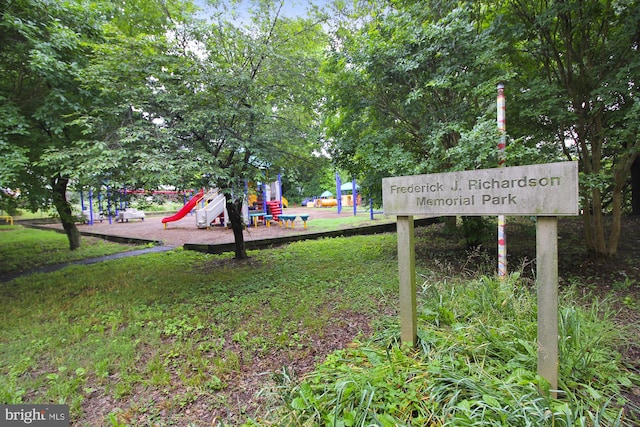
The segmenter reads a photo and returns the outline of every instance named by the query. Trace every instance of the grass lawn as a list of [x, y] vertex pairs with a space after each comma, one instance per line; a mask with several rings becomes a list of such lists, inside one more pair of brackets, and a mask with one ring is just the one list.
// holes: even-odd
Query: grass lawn
[[[558, 401], [544, 397], [545, 382], [536, 376], [535, 297], [531, 281], [519, 273], [502, 282], [482, 272], [488, 265], [475, 266], [471, 275], [467, 267], [478, 259], [470, 252], [464, 270], [427, 256], [442, 236], [420, 231], [418, 248], [420, 345], [415, 350], [398, 346], [396, 234], [327, 239], [294, 243], [281, 248], [250, 253], [251, 259], [240, 263], [231, 254], [211, 255], [181, 250], [122, 259], [86, 266], [71, 266], [55, 272], [22, 277], [0, 286], [0, 403], [65, 403], [70, 405], [73, 425], [194, 425], [331, 425], [338, 426], [367, 425], [638, 425], [632, 396], [640, 390], [637, 368], [623, 361], [619, 350], [629, 343], [629, 330], [615, 322], [610, 303], [597, 299], [589, 305], [573, 286], [562, 292], [560, 336], [562, 392]], [[34, 242], [57, 239], [58, 233], [44, 232]], [[22, 232], [16, 227], [0, 233], [9, 235]], [[24, 264], [34, 253], [22, 250]]]
[[[336, 211], [336, 218], [313, 218], [310, 222], [310, 227], [316, 232], [321, 232], [339, 229], [355, 227], [360, 227], [372, 225], [378, 225], [382, 223], [395, 222], [395, 217], [379, 214], [375, 215], [373, 220], [370, 219], [370, 215], [366, 212], [358, 211], [358, 215], [354, 216], [351, 211], [343, 211], [339, 217], [337, 214], [337, 210], [333, 209]], [[332, 208], [321, 208], [324, 209], [332, 209]]]
[[82, 247], [74, 251], [70, 251], [67, 236], [62, 233], [27, 228], [19, 225], [9, 226], [9, 225], [0, 226], [0, 275], [10, 274], [54, 264], [60, 264], [72, 261], [102, 256], [135, 249], [135, 246], [112, 243], [102, 239], [82, 236]]

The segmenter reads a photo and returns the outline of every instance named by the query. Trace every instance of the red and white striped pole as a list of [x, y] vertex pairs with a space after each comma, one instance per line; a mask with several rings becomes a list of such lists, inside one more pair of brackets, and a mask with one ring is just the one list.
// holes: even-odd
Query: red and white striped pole
[[[498, 153], [499, 167], [504, 167], [505, 161], [506, 135], [505, 99], [504, 92], [504, 83], [498, 83], [497, 88], [497, 123], [499, 132]], [[498, 215], [498, 228], [497, 232], [498, 236], [498, 275], [501, 279], [507, 276], [507, 255], [506, 240], [505, 225], [506, 221], [504, 215]]]

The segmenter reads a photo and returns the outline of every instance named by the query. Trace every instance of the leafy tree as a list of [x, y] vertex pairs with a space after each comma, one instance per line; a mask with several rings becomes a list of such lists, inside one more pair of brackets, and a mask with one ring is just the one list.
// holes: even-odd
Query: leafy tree
[[243, 188], [245, 180], [254, 179], [261, 168], [268, 168], [273, 173], [292, 165], [292, 159], [309, 157], [318, 138], [315, 132], [318, 82], [315, 78], [324, 41], [323, 34], [314, 22], [300, 19], [292, 20], [280, 17], [280, 8], [271, 9], [260, 3], [251, 27], [244, 29], [222, 22], [210, 28], [208, 41], [205, 46], [207, 53], [203, 70], [215, 79], [208, 92], [216, 97], [208, 103], [209, 112], [203, 117], [209, 124], [207, 130], [212, 133], [199, 140], [200, 147], [205, 144], [208, 157], [217, 166], [209, 175], [209, 183], [225, 191], [227, 206], [236, 244], [236, 258], [246, 258], [242, 231], [244, 227], [241, 215], [241, 207], [244, 200]]
[[49, 155], [53, 152], [64, 154], [66, 148], [75, 145], [80, 130], [71, 123], [71, 116], [84, 108], [89, 99], [78, 87], [76, 79], [79, 71], [87, 62], [88, 50], [85, 44], [86, 40], [99, 36], [99, 17], [91, 10], [85, 11], [80, 3], [26, 0], [10, 0], [0, 4], [0, 67], [2, 74], [0, 81], [0, 97], [3, 103], [0, 130], [0, 148], [7, 157], [3, 157], [2, 178], [4, 186], [19, 187], [33, 209], [54, 203], [68, 237], [71, 250], [80, 246], [80, 238], [65, 194], [72, 175], [72, 162], [61, 162], [50, 160]]
[[299, 201], [308, 197], [318, 196], [325, 191], [335, 187], [335, 179], [334, 168], [331, 159], [323, 155], [312, 155], [310, 158], [298, 161], [296, 165], [290, 165], [282, 172], [283, 178], [283, 193], [290, 201], [293, 200]]
[[[94, 80], [95, 86], [81, 84], [88, 68], [96, 57], [97, 47], [113, 41], [104, 39], [104, 28], [119, 28], [132, 37], [139, 37], [142, 32], [164, 33], [167, 29], [167, 20], [172, 8], [171, 2], [162, 0], [139, 0], [123, 2], [99, 1], [9, 0], [0, 4], [0, 98], [3, 102], [0, 130], [0, 148], [7, 161], [0, 170], [2, 186], [19, 187], [33, 209], [55, 206], [68, 237], [71, 250], [80, 247], [80, 237], [66, 194], [70, 184], [76, 183], [97, 172], [94, 168], [103, 158], [105, 141], [87, 137], [94, 129], [88, 129], [82, 119], [87, 111], [93, 110], [104, 82]], [[109, 164], [117, 163], [117, 159], [106, 159]]]
[[[324, 41], [320, 27], [310, 20], [282, 18], [279, 7], [267, 2], [258, 2], [247, 27], [227, 21], [222, 13], [211, 22], [183, 19], [165, 39], [127, 38], [127, 43], [141, 47], [134, 53], [121, 42], [112, 50], [106, 45], [101, 61], [97, 61], [86, 77], [91, 81], [109, 80], [110, 84], [103, 88], [101, 107], [85, 118], [87, 129], [99, 130], [106, 110], [110, 125], [119, 123], [111, 134], [113, 138], [104, 153], [105, 159], [117, 159], [104, 173], [115, 174], [127, 164], [137, 183], [213, 187], [223, 191], [227, 199], [227, 208], [236, 243], [236, 258], [246, 258], [241, 211], [245, 181], [260, 181], [265, 168], [273, 174], [290, 165], [293, 159], [309, 156], [318, 137], [314, 132], [317, 112], [317, 68]], [[95, 135], [106, 134], [104, 128]]]
[[508, 76], [495, 58], [497, 43], [475, 20], [477, 12], [470, 2], [426, 2], [397, 1], [366, 9], [367, 18], [353, 27], [341, 28], [337, 33], [335, 46], [325, 65], [325, 72], [332, 76], [326, 106], [328, 135], [331, 139], [332, 156], [340, 166], [361, 177], [372, 186], [372, 193], [382, 194], [379, 187], [382, 176], [423, 173], [497, 165], [497, 132], [495, 124], [495, 84]]
[[631, 176], [632, 198], [632, 215], [640, 215], [640, 155], [635, 160], [631, 167]]
[[[639, 114], [637, 77], [640, 72], [640, 3], [632, 0], [612, 1], [596, 0], [548, 1], [530, 1], [510, 0], [505, 11], [504, 37], [514, 36], [510, 58], [518, 72], [513, 81], [518, 87], [518, 98], [513, 100], [517, 117], [516, 124], [518, 133], [537, 136], [531, 142], [549, 144], [559, 148], [568, 160], [579, 160], [581, 176], [581, 192], [586, 246], [594, 255], [601, 257], [612, 257], [616, 255], [620, 232], [623, 190], [640, 150], [638, 135]], [[605, 215], [610, 212], [612, 221], [610, 235], [605, 234]]]
[[[495, 82], [507, 80], [509, 133], [521, 136], [509, 146], [507, 164], [536, 163], [563, 158], [579, 160], [587, 248], [600, 257], [615, 256], [620, 230], [623, 190], [628, 182], [631, 168], [638, 156], [638, 126], [637, 85], [640, 6], [635, 0], [607, 1], [603, 0], [472, 2], [420, 2], [399, 0], [391, 2], [368, 2], [364, 13], [352, 28], [338, 30], [336, 46], [325, 67], [333, 77], [327, 99], [327, 125], [335, 159], [344, 167], [361, 174], [378, 174], [374, 182], [387, 175], [433, 172], [462, 168], [470, 169], [495, 165]], [[604, 218], [610, 211], [612, 220], [611, 234], [605, 239]], [[631, 183], [637, 187], [637, 177]]]
[[[496, 82], [509, 78], [509, 72], [499, 60], [498, 52], [501, 46], [487, 29], [486, 21], [491, 17], [474, 2], [442, 1], [433, 2], [396, 1], [371, 8], [369, 3], [364, 10], [366, 23], [338, 31], [338, 43], [327, 63], [327, 73], [333, 76], [327, 106], [327, 127], [332, 140], [333, 158], [344, 168], [360, 176], [364, 191], [372, 195], [376, 203], [381, 203], [381, 182], [383, 177], [392, 175], [429, 173], [497, 166], [497, 146], [498, 136], [495, 121], [495, 104]], [[486, 222], [476, 218], [463, 218], [463, 229], [469, 245], [476, 246], [486, 231]]]

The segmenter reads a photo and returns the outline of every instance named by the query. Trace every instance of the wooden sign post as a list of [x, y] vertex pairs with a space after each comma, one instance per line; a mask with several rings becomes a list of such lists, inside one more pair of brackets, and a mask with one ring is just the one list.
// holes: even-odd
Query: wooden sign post
[[383, 204], [385, 214], [397, 215], [401, 337], [402, 341], [413, 346], [417, 345], [417, 323], [415, 253], [413, 215], [442, 216], [459, 215], [474, 216], [508, 215], [537, 217], [536, 248], [537, 255], [538, 323], [538, 373], [549, 382], [552, 390], [557, 390], [558, 352], [558, 288], [557, 216], [574, 216], [578, 214], [578, 166], [576, 162], [561, 162], [546, 164], [436, 174], [383, 178]]

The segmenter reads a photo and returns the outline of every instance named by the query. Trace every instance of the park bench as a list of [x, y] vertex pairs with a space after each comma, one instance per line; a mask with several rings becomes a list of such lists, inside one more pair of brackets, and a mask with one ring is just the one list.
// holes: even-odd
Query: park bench
[[97, 220], [101, 222], [105, 219], [104, 214], [101, 212], [97, 213], [93, 212], [93, 219], [92, 217], [92, 213], [90, 210], [86, 209], [82, 211], [82, 215], [85, 223], [91, 223]]

